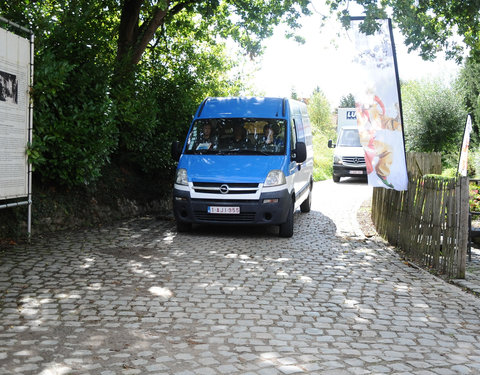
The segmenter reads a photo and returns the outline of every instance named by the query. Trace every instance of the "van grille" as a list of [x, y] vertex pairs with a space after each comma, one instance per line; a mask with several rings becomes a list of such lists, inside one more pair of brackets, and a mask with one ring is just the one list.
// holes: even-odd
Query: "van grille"
[[360, 156], [356, 156], [354, 157], [342, 157], [343, 164], [347, 165], [358, 166], [364, 166], [365, 164], [365, 158]]
[[224, 195], [233, 194], [256, 194], [259, 188], [259, 183], [213, 183], [197, 182], [193, 182], [193, 188], [196, 193], [215, 194], [220, 194]]
[[256, 213], [252, 212], [246, 212], [238, 214], [231, 214], [233, 215], [225, 214], [210, 214], [203, 211], [195, 211], [194, 214], [197, 220], [202, 221], [230, 222], [243, 222], [245, 223], [254, 222]]

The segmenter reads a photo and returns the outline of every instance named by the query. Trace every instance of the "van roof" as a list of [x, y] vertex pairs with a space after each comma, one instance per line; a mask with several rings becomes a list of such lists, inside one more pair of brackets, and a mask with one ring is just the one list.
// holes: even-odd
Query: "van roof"
[[196, 114], [195, 118], [223, 118], [228, 117], [243, 118], [247, 117], [264, 118], [284, 118], [286, 115], [286, 106], [288, 99], [276, 97], [212, 97], [204, 100], [200, 106]]

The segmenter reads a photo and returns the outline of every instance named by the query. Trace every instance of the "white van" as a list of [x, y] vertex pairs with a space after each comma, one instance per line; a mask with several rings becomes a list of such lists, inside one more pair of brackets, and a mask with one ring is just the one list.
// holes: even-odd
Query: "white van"
[[348, 125], [341, 127], [336, 144], [331, 140], [328, 141], [328, 148], [335, 148], [333, 162], [333, 182], [339, 182], [341, 177], [363, 176], [367, 176], [364, 151], [361, 145], [357, 126]]

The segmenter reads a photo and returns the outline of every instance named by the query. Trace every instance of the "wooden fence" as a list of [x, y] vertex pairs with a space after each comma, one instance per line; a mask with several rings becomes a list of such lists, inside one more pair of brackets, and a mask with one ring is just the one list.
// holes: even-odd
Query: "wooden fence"
[[374, 188], [372, 203], [372, 218], [378, 233], [393, 245], [398, 247], [406, 253], [407, 257], [422, 265], [435, 270], [449, 278], [465, 278], [466, 257], [468, 242], [468, 223], [469, 205], [468, 178], [462, 177], [455, 179], [442, 179], [431, 177], [410, 177], [409, 186], [407, 191], [402, 192], [380, 188]]
[[408, 172], [409, 176], [414, 177], [421, 177], [427, 174], [442, 174], [441, 153], [437, 152], [430, 153], [410, 152], [406, 153], [406, 159], [408, 168]]

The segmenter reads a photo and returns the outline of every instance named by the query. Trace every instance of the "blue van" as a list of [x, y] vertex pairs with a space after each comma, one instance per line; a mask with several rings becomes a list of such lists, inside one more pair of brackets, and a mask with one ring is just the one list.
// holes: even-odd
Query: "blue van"
[[279, 236], [290, 238], [293, 234], [293, 216], [297, 207], [303, 212], [310, 212], [313, 183], [313, 151], [311, 127], [305, 104], [291, 99], [266, 97], [219, 97], [205, 99], [196, 112], [184, 144], [174, 143], [172, 147], [172, 157], [178, 161], [173, 193], [173, 208], [178, 232], [189, 231], [194, 224], [273, 225], [279, 225]]

